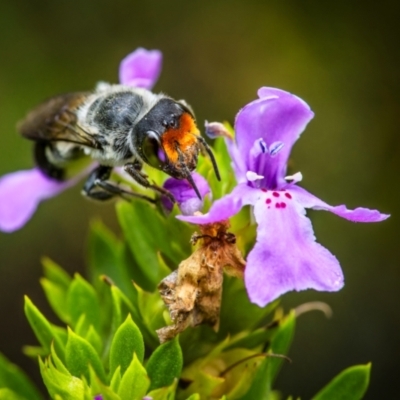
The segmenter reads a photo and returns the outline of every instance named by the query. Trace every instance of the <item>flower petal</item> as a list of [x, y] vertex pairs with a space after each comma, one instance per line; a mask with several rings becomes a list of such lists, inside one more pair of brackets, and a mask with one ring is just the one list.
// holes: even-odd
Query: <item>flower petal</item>
[[15, 172], [3, 176], [0, 180], [0, 230], [6, 232], [11, 232], [21, 228], [31, 217], [35, 211], [40, 201], [54, 196], [76, 183], [79, 177], [64, 182], [60, 182], [49, 178], [42, 173], [39, 169], [35, 168], [34, 169]]
[[[190, 184], [187, 180], [179, 180], [174, 178], [170, 178], [165, 181], [163, 187], [166, 189], [174, 196], [183, 215], [193, 215], [196, 211], [200, 211], [203, 206], [203, 201], [198, 198], [196, 193]], [[210, 192], [210, 188], [207, 181], [199, 173], [192, 173], [192, 177], [199, 191], [202, 198]], [[161, 199], [163, 205], [167, 211], [171, 211], [173, 207], [172, 203], [165, 195]]]
[[229, 218], [239, 212], [244, 205], [255, 204], [262, 193], [260, 190], [253, 189], [245, 184], [240, 184], [235, 187], [231, 193], [214, 202], [207, 214], [195, 216], [177, 216], [178, 219], [195, 224], [206, 224], [221, 221]]
[[246, 166], [250, 169], [255, 170], [250, 167], [255, 162], [251, 158], [251, 150], [256, 140], [263, 139], [268, 148], [275, 143], [278, 142], [283, 144], [279, 152], [272, 157], [268, 157], [268, 162], [263, 162], [263, 168], [254, 172], [266, 177], [267, 187], [272, 188], [278, 188], [285, 183], [284, 178], [286, 171], [286, 166], [292, 146], [305, 128], [307, 124], [313, 117], [313, 113], [305, 102], [296, 96], [282, 90], [264, 87], [260, 89], [258, 93], [260, 98], [250, 103], [240, 110], [236, 117], [235, 126], [236, 138], [239, 154], [244, 157]]
[[297, 201], [301, 203], [303, 207], [312, 209], [329, 211], [345, 219], [355, 222], [364, 222], [366, 223], [383, 221], [391, 215], [381, 213], [377, 210], [373, 210], [365, 208], [359, 207], [353, 210], [347, 209], [345, 205], [333, 206], [329, 205], [299, 186], [294, 186], [290, 189], [295, 195]]
[[159, 76], [161, 71], [162, 57], [162, 53], [157, 50], [148, 50], [141, 48], [139, 48], [127, 56], [121, 61], [119, 71], [119, 79], [121, 84], [149, 89], [153, 87]]
[[315, 238], [310, 220], [305, 215], [305, 209], [295, 201], [286, 201], [285, 206], [277, 208], [277, 204], [269, 203], [266, 195], [255, 204], [254, 211], [255, 217], [258, 224], [257, 233], [257, 241], [247, 258], [245, 273], [245, 283], [250, 300], [260, 306], [264, 306], [288, 291], [295, 290], [315, 289], [321, 291], [337, 291], [343, 287], [343, 275], [338, 260], [326, 249], [315, 241]]

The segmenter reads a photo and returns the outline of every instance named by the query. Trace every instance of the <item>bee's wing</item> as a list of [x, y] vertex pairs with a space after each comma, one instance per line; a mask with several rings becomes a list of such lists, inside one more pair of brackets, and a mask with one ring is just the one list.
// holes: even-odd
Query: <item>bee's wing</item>
[[99, 143], [97, 143], [93, 136], [82, 130], [78, 123], [76, 111], [85, 101], [91, 93], [89, 92], [78, 92], [60, 95], [49, 99], [38, 106], [29, 113], [17, 126], [17, 128], [21, 135], [31, 140], [47, 142], [58, 141], [63, 141], [95, 148], [99, 148]]

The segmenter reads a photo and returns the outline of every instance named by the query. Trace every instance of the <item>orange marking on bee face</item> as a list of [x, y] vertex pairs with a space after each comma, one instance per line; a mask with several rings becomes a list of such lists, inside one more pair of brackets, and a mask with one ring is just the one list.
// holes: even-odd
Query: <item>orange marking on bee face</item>
[[192, 116], [188, 113], [183, 113], [180, 119], [178, 128], [174, 129], [170, 129], [165, 132], [161, 137], [162, 145], [167, 156], [171, 163], [177, 163], [179, 155], [176, 149], [177, 144], [182, 153], [187, 154], [191, 148], [195, 148], [198, 140], [196, 136], [200, 134], [196, 124]]

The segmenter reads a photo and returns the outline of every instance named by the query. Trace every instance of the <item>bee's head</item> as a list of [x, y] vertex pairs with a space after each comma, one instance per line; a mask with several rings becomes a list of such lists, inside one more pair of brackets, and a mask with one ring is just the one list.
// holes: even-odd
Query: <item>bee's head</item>
[[203, 146], [211, 156], [216, 169], [216, 165], [211, 152], [203, 138], [201, 137], [193, 114], [188, 106], [183, 102], [178, 102], [169, 98], [162, 98], [142, 119], [137, 125], [134, 137], [136, 141], [136, 148], [143, 161], [177, 179], [187, 179], [191, 184], [200, 198], [200, 196], [191, 176], [191, 172], [196, 168], [198, 155]]

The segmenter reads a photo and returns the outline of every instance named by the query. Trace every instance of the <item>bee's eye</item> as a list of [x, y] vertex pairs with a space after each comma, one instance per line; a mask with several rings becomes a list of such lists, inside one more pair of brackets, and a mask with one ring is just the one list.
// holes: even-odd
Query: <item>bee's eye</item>
[[169, 114], [166, 118], [163, 119], [162, 124], [166, 129], [174, 129], [178, 128], [178, 120], [177, 115], [173, 114]]
[[157, 139], [150, 135], [146, 137], [142, 145], [143, 153], [146, 158], [146, 162], [150, 165], [158, 169], [162, 169], [163, 165], [167, 163], [167, 157], [162, 147]]

